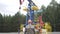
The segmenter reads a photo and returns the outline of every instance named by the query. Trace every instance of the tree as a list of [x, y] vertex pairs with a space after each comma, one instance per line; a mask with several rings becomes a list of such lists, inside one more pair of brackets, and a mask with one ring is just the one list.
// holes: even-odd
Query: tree
[[58, 20], [59, 22], [59, 18], [58, 18], [60, 13], [59, 10], [59, 8], [57, 7], [59, 7], [57, 2], [54, 0], [52, 0], [50, 4], [47, 6], [46, 10], [47, 11], [43, 13], [43, 19], [45, 16], [45, 19], [48, 19], [46, 21], [50, 22], [52, 26], [54, 31], [58, 31], [56, 29], [57, 27], [56, 26], [58, 22], [59, 24]]
[[11, 23], [12, 27], [13, 28], [15, 28], [11, 31], [18, 31], [18, 29], [19, 29], [21, 24], [25, 23], [25, 16], [21, 14], [19, 13], [21, 12], [17, 12], [12, 18], [12, 23], [11, 21], [12, 25]]
[[3, 30], [3, 17], [0, 12], [0, 32], [4, 31]]

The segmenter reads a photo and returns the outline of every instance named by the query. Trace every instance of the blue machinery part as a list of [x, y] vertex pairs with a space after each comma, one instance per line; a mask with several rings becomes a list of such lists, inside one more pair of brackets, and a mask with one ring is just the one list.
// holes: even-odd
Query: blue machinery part
[[31, 19], [33, 23], [34, 21], [34, 10], [31, 9], [32, 3], [33, 3], [32, 0], [28, 0], [29, 3], [28, 6], [29, 11], [27, 12], [26, 19], [26, 26], [28, 23], [28, 19]]

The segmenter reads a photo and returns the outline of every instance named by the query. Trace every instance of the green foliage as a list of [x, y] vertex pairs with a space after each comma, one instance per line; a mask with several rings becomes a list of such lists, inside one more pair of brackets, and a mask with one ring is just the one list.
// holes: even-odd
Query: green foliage
[[4, 31], [3, 30], [2, 28], [4, 27], [2, 26], [3, 24], [3, 18], [0, 12], [0, 32]]
[[18, 12], [13, 16], [9, 15], [9, 16], [4, 15], [3, 17], [0, 13], [0, 32], [18, 32], [19, 27], [20, 29], [20, 24], [24, 24], [25, 22], [25, 15], [20, 14], [20, 12]]

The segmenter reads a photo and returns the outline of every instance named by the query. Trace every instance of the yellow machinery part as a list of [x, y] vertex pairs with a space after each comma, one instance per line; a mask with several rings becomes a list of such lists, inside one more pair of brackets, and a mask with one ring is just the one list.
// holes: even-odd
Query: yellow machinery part
[[38, 10], [38, 7], [36, 6], [32, 6], [31, 9], [34, 10]]
[[47, 29], [47, 32], [52, 32], [52, 28], [50, 24], [49, 23], [45, 23], [45, 29]]
[[23, 8], [24, 11], [28, 11], [28, 8], [24, 7]]

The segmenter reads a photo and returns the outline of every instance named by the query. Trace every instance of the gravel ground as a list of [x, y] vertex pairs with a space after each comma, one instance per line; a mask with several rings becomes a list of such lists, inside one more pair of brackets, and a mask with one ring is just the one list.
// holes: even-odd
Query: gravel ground
[[[0, 33], [1, 34], [19, 34], [18, 32], [11, 32], [9, 33]], [[22, 34], [24, 33], [22, 32], [20, 32], [20, 34]]]
[[[50, 34], [60, 34], [60, 32], [47, 32]], [[16, 33], [0, 33], [1, 34], [18, 34], [18, 32]], [[23, 32], [20, 32], [20, 34], [23, 34]]]

